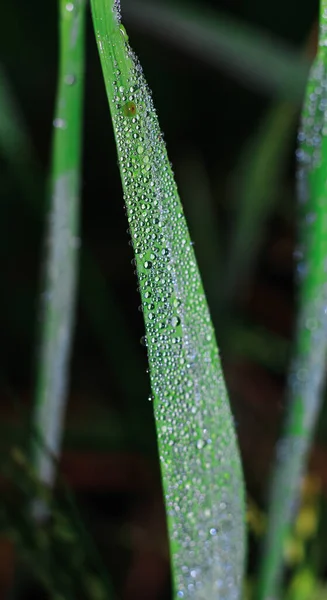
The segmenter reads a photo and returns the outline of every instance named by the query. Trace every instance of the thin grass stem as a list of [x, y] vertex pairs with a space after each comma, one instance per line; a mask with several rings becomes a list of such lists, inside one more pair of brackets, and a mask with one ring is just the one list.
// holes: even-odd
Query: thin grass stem
[[[79, 239], [79, 209], [82, 132], [83, 87], [84, 77], [84, 42], [85, 0], [75, 0], [74, 3], [59, 0], [59, 36], [60, 40], [58, 86], [54, 122], [53, 149], [51, 171], [49, 221], [47, 235], [47, 254], [45, 280], [43, 296], [43, 312], [40, 325], [41, 345], [37, 371], [36, 393], [33, 419], [35, 430], [54, 457], [58, 457], [60, 453], [67, 393], [67, 384], [73, 325]], [[54, 464], [39, 444], [32, 443], [32, 459], [41, 482], [53, 486], [55, 474]]]

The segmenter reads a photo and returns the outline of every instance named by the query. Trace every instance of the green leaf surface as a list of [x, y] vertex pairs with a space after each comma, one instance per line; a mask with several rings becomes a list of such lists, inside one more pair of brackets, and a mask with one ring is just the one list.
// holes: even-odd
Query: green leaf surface
[[169, 532], [174, 584], [174, 597], [211, 600], [218, 597], [237, 598], [240, 594], [244, 560], [244, 487], [235, 433], [212, 324], [186, 222], [150, 92], [137, 59], [129, 46], [127, 34], [120, 22], [119, 5], [109, 0], [91, 0], [93, 20], [111, 112], [127, 211], [144, 314], [150, 373]]

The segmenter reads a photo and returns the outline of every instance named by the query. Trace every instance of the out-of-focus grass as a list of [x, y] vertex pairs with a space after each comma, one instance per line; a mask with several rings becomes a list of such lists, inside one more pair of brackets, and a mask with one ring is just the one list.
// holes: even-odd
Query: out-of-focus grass
[[[77, 278], [80, 240], [79, 236], [80, 228], [81, 169], [82, 163], [85, 54], [85, 20], [86, 4], [85, 0], [80, 0], [73, 6], [74, 10], [68, 10], [65, 0], [58, 1], [59, 32], [59, 61], [57, 80], [57, 95], [53, 123], [52, 152], [49, 182], [49, 209], [45, 234], [45, 265], [40, 302], [41, 308], [41, 316], [39, 326], [40, 350], [37, 356], [36, 373], [36, 385], [33, 410], [33, 425], [38, 435], [56, 458], [60, 457], [66, 410], [72, 341], [75, 322]], [[32, 460], [41, 481], [51, 487], [55, 480], [54, 464], [32, 437], [31, 444]]]
[[127, 21], [137, 25], [141, 31], [180, 48], [184, 52], [188, 52], [220, 70], [222, 69], [246, 85], [277, 98], [294, 102], [299, 106], [301, 102], [309, 69], [309, 62], [297, 52], [279, 40], [272, 40], [262, 32], [231, 19], [217, 11], [208, 11], [201, 5], [192, 3], [182, 8], [172, 4], [168, 5], [140, 0], [125, 0], [123, 8]]
[[[106, 283], [105, 279], [91, 252], [82, 244], [80, 255], [81, 264], [80, 283], [82, 305], [94, 335], [101, 343], [107, 360], [112, 364], [122, 390], [128, 399], [133, 388], [133, 377], [125, 377], [122, 367], [126, 364], [131, 374], [136, 373], [141, 377], [144, 371], [138, 350], [127, 329], [125, 320], [118, 303], [114, 297], [114, 293]], [[7, 74], [1, 68], [0, 73], [0, 151], [7, 164], [10, 172], [18, 185], [30, 208], [33, 218], [40, 222], [44, 216], [45, 206], [43, 199], [45, 190], [45, 177], [34, 150], [33, 145], [17, 100], [8, 80]], [[33, 303], [33, 288], [26, 288], [17, 298], [17, 306], [13, 315], [13, 320], [17, 319], [16, 315], [21, 316], [28, 313], [25, 309]], [[118, 329], [119, 337], [115, 334]], [[115, 343], [111, 343], [114, 337]]]
[[181, 197], [185, 199], [188, 221], [195, 245], [196, 253], [214, 321], [220, 300], [220, 288], [219, 283], [222, 273], [222, 260], [220, 244], [219, 227], [215, 210], [215, 199], [212, 193], [209, 176], [202, 159], [195, 151], [191, 152], [185, 150], [183, 158], [177, 165], [177, 177], [181, 193]]
[[234, 216], [232, 226], [231, 239], [225, 265], [224, 285], [222, 290], [223, 304], [227, 307], [234, 300], [253, 271], [255, 261], [259, 255], [268, 219], [274, 210], [281, 186], [281, 179], [288, 166], [287, 162], [295, 136], [298, 108], [296, 104], [282, 102], [273, 106], [263, 120], [257, 133], [246, 146], [236, 169], [233, 173], [233, 198], [235, 202], [233, 209]]
[[44, 191], [44, 180], [39, 162], [36, 156], [31, 137], [20, 109], [19, 102], [16, 98], [5, 70], [0, 64], [0, 152], [8, 164], [13, 178], [32, 207], [36, 207], [40, 197]]

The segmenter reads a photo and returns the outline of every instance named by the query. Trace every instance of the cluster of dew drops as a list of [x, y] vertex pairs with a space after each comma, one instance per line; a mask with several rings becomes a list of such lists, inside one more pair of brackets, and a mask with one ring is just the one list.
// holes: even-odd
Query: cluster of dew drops
[[242, 569], [243, 547], [242, 500], [239, 493], [241, 482], [234, 432], [223, 380], [220, 373], [218, 354], [214, 345], [212, 326], [187, 227], [149, 89], [144, 79], [140, 65], [128, 45], [125, 31], [121, 28], [126, 50], [133, 66], [122, 77], [123, 66], [114, 60], [115, 77], [110, 100], [131, 239], [135, 255], [133, 261], [138, 278], [146, 329], [143, 344], [147, 346], [166, 502], [174, 562], [177, 569], [176, 593], [178, 598], [207, 598], [214, 593], [227, 600], [238, 599]]

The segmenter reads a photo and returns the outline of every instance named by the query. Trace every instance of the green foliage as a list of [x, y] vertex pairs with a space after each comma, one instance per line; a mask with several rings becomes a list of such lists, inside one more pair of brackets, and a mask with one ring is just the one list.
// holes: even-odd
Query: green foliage
[[94, 24], [112, 118], [141, 295], [146, 329], [146, 338], [162, 475], [166, 503], [175, 591], [175, 597], [183, 598], [194, 592], [198, 598], [210, 598], [221, 592], [226, 598], [236, 595], [241, 584], [244, 558], [244, 527], [243, 484], [236, 440], [212, 325], [185, 219], [150, 93], [139, 64], [129, 45], [125, 29], [121, 28], [118, 6], [106, 1], [96, 0], [92, 4]]
[[[267, 516], [250, 506], [249, 530], [257, 540], [267, 528], [259, 584], [251, 571], [242, 581], [245, 552], [244, 486], [234, 425], [209, 312], [193, 248], [151, 95], [120, 18], [118, 0], [92, 0], [93, 19], [114, 129], [123, 189], [146, 330], [143, 344], [147, 346], [153, 403], [168, 523], [175, 596], [205, 599], [241, 597], [243, 584], [245, 598], [283, 597], [287, 600], [310, 600], [327, 597], [322, 579], [325, 550], [323, 529], [316, 534], [319, 513], [323, 525], [327, 508], [302, 507], [297, 511], [299, 488], [322, 399], [326, 353], [325, 180], [327, 150], [325, 137], [326, 77], [325, 35], [327, 3], [321, 1], [321, 32], [319, 53], [311, 72], [300, 133], [298, 282], [299, 304], [295, 346], [287, 394], [287, 417], [278, 451]], [[44, 178], [20, 110], [3, 69], [0, 73], [0, 152], [9, 169], [1, 171], [3, 189], [9, 173], [39, 221], [50, 204], [42, 320], [40, 326], [41, 348], [37, 370], [32, 463], [15, 449], [4, 469], [11, 489], [1, 498], [1, 528], [14, 539], [18, 552], [53, 599], [86, 598], [97, 600], [114, 597], [105, 572], [69, 501], [58, 502], [58, 489], [51, 490], [58, 466], [51, 455], [60, 456], [76, 295], [82, 130], [85, 0], [60, 1], [59, 67], [48, 202], [42, 201]], [[279, 100], [268, 109], [233, 170], [231, 243], [225, 245], [224, 220], [215, 207], [218, 194], [201, 151], [187, 155], [180, 180], [188, 200], [186, 208], [211, 311], [225, 355], [249, 360], [281, 374], [289, 353], [289, 341], [242, 314], [236, 302], [259, 261], [267, 222], [274, 214], [292, 143], [293, 130], [308, 71], [308, 61], [299, 53], [238, 21], [179, 3], [146, 3], [141, 0], [126, 0], [126, 19], [149, 35], [231, 75], [249, 87]], [[118, 380], [123, 397], [129, 401], [136, 389], [146, 389], [142, 363], [121, 309], [90, 251], [81, 249], [81, 297], [91, 328]], [[64, 435], [68, 444], [93, 448], [126, 449], [132, 441], [133, 448], [151, 448], [139, 405], [134, 408], [132, 425], [113, 412], [94, 409], [92, 421], [84, 432], [73, 426]], [[214, 124], [225, 120], [225, 110], [220, 114], [218, 97], [209, 97], [202, 83], [199, 90], [200, 105], [188, 94], [175, 118], [180, 119], [190, 104], [194, 124], [215, 131]], [[19, 294], [17, 335], [33, 295], [28, 285]], [[26, 437], [21, 428], [5, 426], [1, 435], [2, 445]], [[218, 136], [214, 140], [215, 167], [219, 167], [219, 150], [226, 142]], [[2, 247], [8, 242], [8, 231], [2, 232]], [[284, 578], [285, 567], [292, 571], [290, 578]]]

